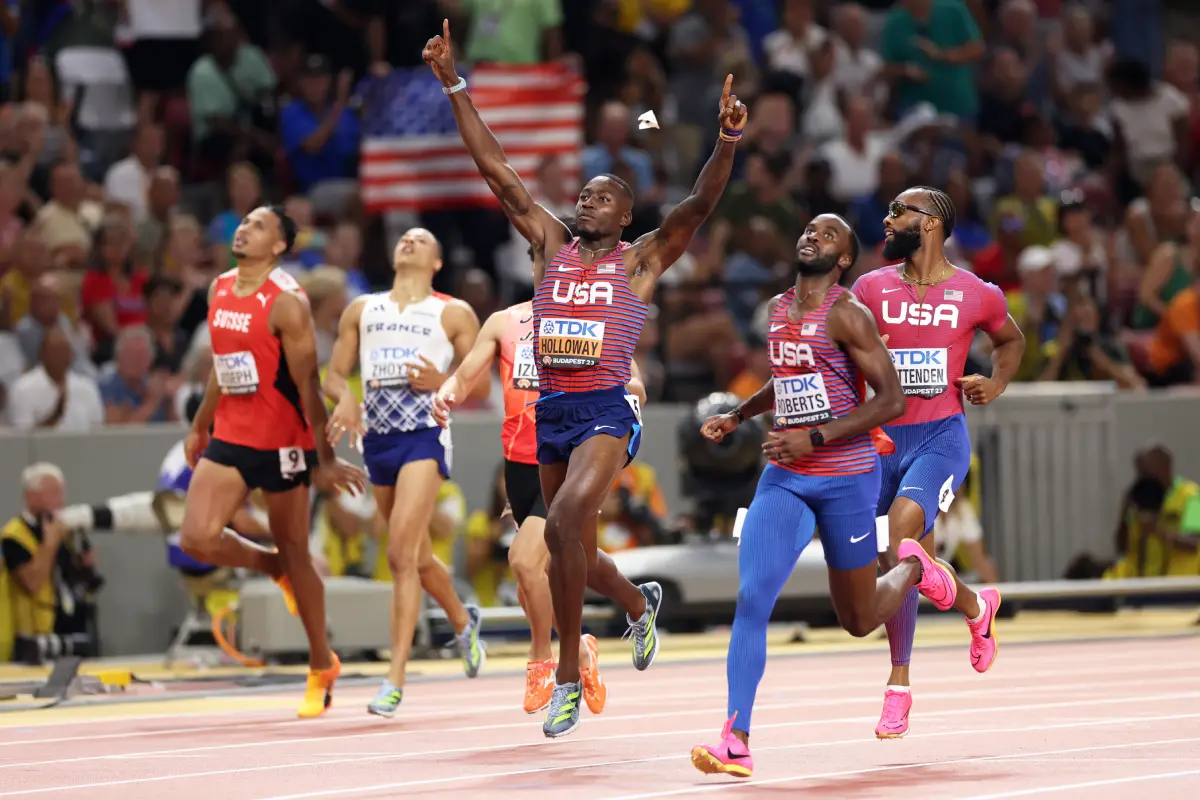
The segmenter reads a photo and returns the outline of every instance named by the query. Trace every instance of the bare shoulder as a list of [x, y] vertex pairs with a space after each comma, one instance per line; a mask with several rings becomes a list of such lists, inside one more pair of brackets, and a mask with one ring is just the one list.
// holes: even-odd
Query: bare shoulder
[[437, 294], [445, 303], [442, 313], [442, 323], [448, 333], [453, 333], [464, 327], [478, 327], [479, 323], [474, 309], [465, 301], [447, 295]]
[[845, 291], [835, 300], [831, 309], [831, 314], [836, 316], [838, 320], [854, 329], [858, 329], [861, 325], [868, 324], [873, 328], [875, 324], [875, 317], [872, 311], [850, 291]]
[[271, 306], [270, 315], [271, 327], [279, 331], [294, 330], [301, 330], [312, 325], [311, 308], [308, 297], [298, 288], [294, 291], [286, 291], [279, 294]]
[[347, 306], [342, 317], [343, 321], [352, 323], [356, 325], [360, 322], [365, 307], [372, 295], [368, 294], [363, 294], [353, 299]]

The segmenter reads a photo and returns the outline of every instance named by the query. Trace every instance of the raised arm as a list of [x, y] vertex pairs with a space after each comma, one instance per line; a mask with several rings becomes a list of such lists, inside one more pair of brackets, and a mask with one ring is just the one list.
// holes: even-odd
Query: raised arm
[[720, 131], [716, 147], [700, 174], [691, 194], [668, 214], [660, 228], [641, 237], [632, 248], [638, 260], [633, 274], [636, 292], [644, 299], [648, 298], [658, 277], [682, 255], [698, 230], [716, 208], [727, 184], [732, 169], [736, 147], [747, 120], [747, 109], [731, 92], [733, 76], [728, 75], [724, 84], [719, 111]]
[[829, 313], [829, 336], [841, 345], [857, 366], [874, 392], [873, 396], [846, 415], [820, 426], [821, 435], [826, 443], [865, 433], [887, 423], [905, 413], [906, 401], [898, 376], [886, 346], [880, 336], [871, 313], [856, 300], [848, 297], [837, 302]]
[[431, 38], [424, 49], [423, 57], [443, 86], [449, 98], [463, 140], [471, 156], [506, 214], [523, 237], [530, 242], [535, 251], [549, 250], [554, 253], [569, 236], [569, 231], [554, 215], [535, 202], [516, 172], [508, 162], [501, 146], [480, 116], [466, 89], [466, 82], [456, 73], [448, 19], [443, 21], [443, 35]]

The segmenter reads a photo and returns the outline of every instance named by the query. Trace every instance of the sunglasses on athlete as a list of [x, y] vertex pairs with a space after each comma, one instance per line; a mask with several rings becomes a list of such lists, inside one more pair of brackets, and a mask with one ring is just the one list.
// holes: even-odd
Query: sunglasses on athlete
[[907, 203], [895, 200], [888, 205], [888, 213], [890, 217], [894, 219], [900, 217], [907, 211], [912, 211], [927, 216], [937, 218], [937, 214]]

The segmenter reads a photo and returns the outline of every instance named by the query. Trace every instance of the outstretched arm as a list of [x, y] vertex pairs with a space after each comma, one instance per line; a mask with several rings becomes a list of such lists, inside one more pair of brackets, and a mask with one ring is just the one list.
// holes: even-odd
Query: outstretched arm
[[890, 422], [905, 413], [906, 401], [898, 376], [887, 349], [869, 312], [855, 300], [847, 298], [835, 304], [829, 315], [829, 334], [832, 339], [844, 347], [847, 353], [857, 366], [874, 392], [874, 396], [844, 416], [820, 426], [821, 435], [826, 443], [862, 434]]
[[464, 399], [472, 393], [480, 379], [491, 365], [496, 354], [506, 316], [508, 311], [498, 311], [489, 316], [480, 330], [472, 347], [443, 385], [438, 395], [450, 395], [459, 400]]
[[443, 34], [430, 39], [423, 52], [423, 56], [447, 91], [461, 136], [469, 152], [506, 214], [523, 237], [529, 241], [536, 251], [550, 249], [555, 252], [569, 236], [568, 230], [555, 216], [535, 202], [516, 172], [508, 162], [501, 146], [480, 116], [455, 69], [448, 19], [443, 24]]
[[[720, 132], [715, 150], [701, 172], [691, 194], [667, 215], [660, 228], [640, 238], [635, 245], [638, 261], [634, 275], [635, 279], [645, 273], [650, 279], [648, 289], [652, 289], [657, 278], [681, 256], [698, 230], [715, 209], [725, 189], [732, 169], [737, 142], [746, 123], [746, 109], [731, 92], [733, 76], [728, 75], [723, 89], [719, 116]], [[645, 298], [649, 293], [639, 288], [637, 292]]]

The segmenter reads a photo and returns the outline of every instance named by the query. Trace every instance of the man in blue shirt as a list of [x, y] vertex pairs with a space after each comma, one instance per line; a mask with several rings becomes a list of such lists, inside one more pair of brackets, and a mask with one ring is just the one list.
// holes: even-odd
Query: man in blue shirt
[[348, 69], [339, 74], [335, 94], [330, 99], [331, 77], [326, 59], [319, 55], [312, 55], [305, 61], [300, 82], [301, 96], [283, 108], [280, 125], [284, 145], [294, 178], [300, 190], [307, 193], [315, 186], [325, 181], [353, 179], [359, 147], [359, 124], [354, 114], [348, 107], [352, 85], [352, 76]]

